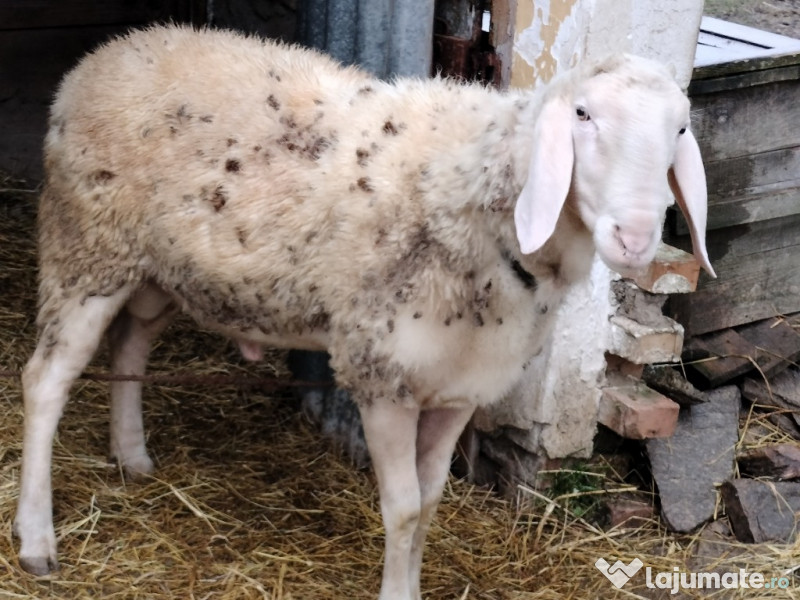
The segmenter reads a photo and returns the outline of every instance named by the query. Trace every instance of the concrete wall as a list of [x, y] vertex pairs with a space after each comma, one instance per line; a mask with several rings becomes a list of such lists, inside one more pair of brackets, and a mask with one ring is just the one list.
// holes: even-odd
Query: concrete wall
[[[477, 416], [475, 424], [479, 430], [494, 431], [503, 427], [513, 442], [529, 452], [551, 458], [590, 455], [596, 427], [597, 408], [606, 374], [605, 353], [613, 345], [609, 320], [617, 308], [610, 290], [611, 282], [617, 277], [598, 260], [594, 265], [589, 280], [572, 291], [559, 312], [552, 342], [527, 371], [526, 380], [500, 404]], [[660, 60], [672, 65], [681, 84], [688, 87], [703, 4], [702, 0], [674, 0], [668, 3], [652, 0], [512, 0], [503, 4], [501, 22], [512, 19], [515, 24], [513, 42], [503, 60], [511, 63], [509, 83], [515, 87], [528, 87], [542, 83], [581, 60], [599, 57], [614, 51], [625, 51]]]
[[702, 0], [674, 0], [667, 2], [652, 0], [516, 0], [514, 45], [511, 60], [511, 86], [527, 87], [550, 79], [554, 74], [572, 66], [582, 59], [599, 57], [612, 52], [623, 51], [661, 60], [674, 66], [678, 79], [684, 86], [688, 86], [703, 6]]

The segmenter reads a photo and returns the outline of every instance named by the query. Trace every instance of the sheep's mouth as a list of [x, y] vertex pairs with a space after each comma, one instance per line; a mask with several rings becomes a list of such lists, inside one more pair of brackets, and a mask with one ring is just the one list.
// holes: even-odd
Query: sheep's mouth
[[612, 270], [624, 277], [635, 277], [644, 273], [654, 258], [657, 244], [653, 244], [641, 251], [635, 252], [625, 246], [620, 240], [615, 237], [610, 243], [602, 244], [597, 245], [598, 254], [605, 264]]

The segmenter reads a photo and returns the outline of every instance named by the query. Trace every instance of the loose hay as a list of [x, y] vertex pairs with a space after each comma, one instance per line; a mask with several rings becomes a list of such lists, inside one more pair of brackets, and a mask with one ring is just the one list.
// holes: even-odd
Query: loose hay
[[[108, 441], [107, 384], [81, 380], [73, 390], [54, 449], [55, 517], [62, 569], [49, 577], [35, 578], [19, 570], [11, 528], [18, 492], [23, 412], [18, 377], [2, 377], [0, 385], [0, 598], [206, 599], [318, 600], [336, 598], [374, 598], [379, 586], [383, 541], [378, 501], [372, 474], [355, 470], [331, 450], [297, 409], [290, 393], [267, 393], [235, 386], [146, 386], [144, 399], [149, 447], [158, 466], [156, 477], [127, 482], [116, 466], [106, 461]], [[637, 557], [655, 572], [698, 569], [745, 570], [779, 577], [799, 561], [800, 546], [734, 544], [727, 538], [716, 541], [710, 528], [693, 536], [668, 534], [656, 520], [634, 530], [604, 530], [566, 510], [566, 498], [542, 500], [538, 492], [521, 490], [518, 504], [459, 480], [451, 479], [430, 535], [422, 582], [425, 598], [521, 600], [635, 598], [800, 598], [799, 590], [729, 590], [670, 595], [668, 590], [647, 589], [643, 572], [618, 591], [593, 565], [598, 558], [628, 562]], [[34, 193], [0, 191], [0, 371], [20, 371], [34, 344], [35, 288]], [[283, 353], [273, 352], [262, 365], [244, 364], [233, 345], [215, 335], [197, 332], [185, 320], [173, 326], [154, 350], [151, 372], [286, 376]], [[607, 475], [600, 489], [628, 489], [622, 475]], [[23, 183], [0, 179], [0, 189], [25, 189]], [[699, 557], [712, 543], [718, 544], [707, 560]], [[93, 368], [106, 366], [101, 352]]]

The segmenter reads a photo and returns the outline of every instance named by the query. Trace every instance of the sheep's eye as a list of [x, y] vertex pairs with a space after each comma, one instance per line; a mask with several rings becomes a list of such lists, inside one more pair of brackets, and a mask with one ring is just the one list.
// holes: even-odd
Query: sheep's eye
[[576, 114], [579, 120], [583, 121], [587, 121], [590, 120], [590, 117], [586, 110], [582, 107], [577, 107], [576, 110]]
[[679, 130], [679, 135], [683, 135], [686, 131], [687, 130], [686, 127], [684, 127]]

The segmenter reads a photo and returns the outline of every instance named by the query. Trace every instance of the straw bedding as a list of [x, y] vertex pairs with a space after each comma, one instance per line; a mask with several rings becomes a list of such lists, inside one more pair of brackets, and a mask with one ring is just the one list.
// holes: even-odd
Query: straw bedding
[[[377, 495], [371, 473], [355, 470], [325, 442], [297, 409], [291, 391], [266, 392], [255, 385], [225, 384], [146, 385], [144, 400], [150, 450], [158, 466], [155, 477], [128, 482], [107, 459], [108, 429], [107, 383], [82, 380], [75, 385], [54, 449], [54, 503], [62, 570], [40, 579], [20, 571], [11, 530], [19, 478], [23, 411], [18, 377], [2, 376], [0, 388], [0, 598], [207, 599], [289, 599], [374, 598], [379, 586], [383, 539]], [[714, 534], [709, 530], [688, 537], [668, 534], [656, 520], [635, 529], [604, 529], [570, 510], [570, 493], [551, 501], [527, 489], [513, 502], [461, 480], [451, 479], [430, 535], [422, 582], [425, 599], [565, 599], [691, 597], [646, 588], [643, 573], [618, 591], [593, 565], [599, 557], [627, 562], [637, 557], [656, 571], [693, 568]], [[21, 182], [0, 177], [0, 371], [19, 371], [32, 350], [35, 333], [35, 244], [33, 234], [36, 195]], [[271, 353], [263, 364], [244, 364], [232, 343], [181, 321], [172, 326], [154, 351], [150, 372], [189, 372], [196, 376], [224, 374], [287, 378], [282, 353]], [[721, 558], [707, 559], [726, 570], [744, 568], [774, 576], [789, 566], [800, 547], [735, 545], [725, 540]], [[594, 493], [604, 497], [631, 486], [600, 456], [592, 460], [601, 475]], [[800, 590], [724, 591], [718, 598], [800, 598]], [[104, 370], [106, 362], [101, 352], [90, 368]]]

